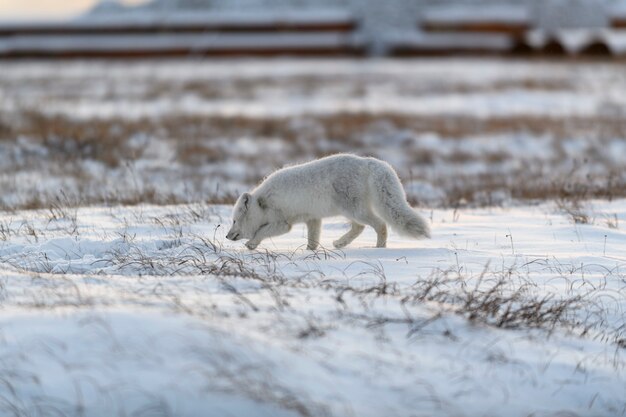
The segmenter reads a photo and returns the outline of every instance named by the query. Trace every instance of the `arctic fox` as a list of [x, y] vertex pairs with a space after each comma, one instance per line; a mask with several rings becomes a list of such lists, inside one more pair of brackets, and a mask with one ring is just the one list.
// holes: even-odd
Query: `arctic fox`
[[394, 169], [387, 163], [374, 158], [364, 158], [349, 154], [338, 154], [310, 162], [280, 169], [269, 176], [250, 193], [243, 193], [235, 203], [232, 226], [226, 237], [230, 240], [249, 239], [245, 245], [252, 251], [266, 238], [288, 233], [294, 223], [306, 223], [308, 231], [308, 249], [315, 250], [319, 243], [322, 218], [339, 215], [347, 217], [351, 222], [351, 229], [332, 244], [337, 248], [343, 248], [360, 235], [367, 224], [377, 232], [377, 247], [385, 247], [387, 239], [387, 223], [400, 234], [416, 238], [430, 237], [429, 225], [408, 204], [400, 181]]

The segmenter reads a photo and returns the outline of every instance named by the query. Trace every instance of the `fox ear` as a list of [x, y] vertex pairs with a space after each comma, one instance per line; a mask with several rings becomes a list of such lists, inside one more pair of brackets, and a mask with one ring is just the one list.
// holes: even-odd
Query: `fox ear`
[[244, 206], [244, 208], [247, 210], [249, 206], [250, 198], [251, 200], [251, 196], [249, 193], [245, 193], [242, 195], [242, 199]]
[[268, 208], [268, 205], [266, 199], [262, 197], [259, 197], [257, 200], [257, 202], [260, 207], [260, 208], [264, 210]]

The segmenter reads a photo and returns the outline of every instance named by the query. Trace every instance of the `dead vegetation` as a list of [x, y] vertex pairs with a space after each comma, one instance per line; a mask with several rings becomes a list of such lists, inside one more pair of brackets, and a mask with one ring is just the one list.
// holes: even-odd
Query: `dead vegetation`
[[[258, 71], [240, 71], [220, 63], [125, 63], [99, 62], [89, 69], [71, 63], [72, 77], [58, 70], [66, 64], [40, 66], [38, 72], [21, 74], [19, 63], [0, 76], [0, 91], [11, 111], [0, 114], [0, 209], [48, 208], [61, 191], [82, 204], [182, 203], [204, 201], [229, 203], [243, 190], [251, 187], [278, 167], [340, 152], [350, 152], [386, 159], [397, 168], [412, 204], [453, 207], [462, 203], [475, 206], [508, 204], [513, 201], [626, 197], [622, 140], [626, 135], [626, 120], [621, 102], [605, 92], [622, 83], [623, 64], [525, 62], [484, 62], [490, 73], [480, 76], [483, 63], [462, 60], [410, 63], [389, 62], [362, 69], [360, 63], [347, 62], [315, 72], [316, 64], [289, 63], [261, 64]], [[292, 99], [306, 103], [319, 97], [322, 102], [370, 100], [373, 96], [392, 103], [395, 96], [403, 100], [456, 99], [491, 103], [491, 97], [514, 97], [518, 93], [546, 101], [563, 96], [598, 97], [597, 111], [546, 115], [532, 110], [476, 113], [470, 108], [451, 114], [394, 110], [350, 111], [351, 106], [287, 117], [278, 112], [247, 113], [247, 104], [288, 106]], [[115, 116], [116, 103], [130, 111]], [[224, 113], [210, 110], [224, 102]], [[157, 117], [145, 117], [155, 106]], [[206, 67], [208, 71], [198, 71], [197, 65]], [[161, 113], [161, 103], [169, 110]]]
[[605, 218], [605, 222], [607, 227], [611, 229], [619, 229], [619, 220], [616, 213], [612, 215], [606, 215]]
[[[4, 193], [0, 205], [5, 209], [50, 207], [62, 193], [76, 204], [185, 203], [199, 201], [231, 203], [242, 189], [253, 186], [270, 172], [286, 164], [341, 152], [353, 152], [389, 160], [394, 164], [405, 184], [409, 200], [414, 204], [454, 207], [461, 202], [471, 205], [498, 205], [511, 199], [522, 200], [613, 198], [626, 196], [626, 181], [621, 174], [624, 165], [606, 148], [615, 137], [626, 137], [626, 124], [622, 117], [556, 119], [545, 117], [493, 117], [485, 119], [462, 117], [418, 117], [396, 114], [341, 113], [324, 116], [305, 116], [294, 119], [173, 115], [155, 119], [73, 119], [28, 111], [9, 122], [3, 121], [0, 142], [6, 151], [0, 173], [18, 172], [20, 176], [44, 175], [44, 182], [55, 179], [63, 185], [39, 188], [15, 177], [0, 178]], [[474, 152], [466, 142], [474, 137], [478, 146], [483, 137], [493, 135], [492, 142], [505, 141], [511, 133], [537, 136], [537, 146], [547, 147], [542, 154], [527, 154], [498, 145]], [[584, 137], [585, 147], [573, 156], [567, 145], [569, 140]], [[435, 195], [426, 195], [410, 187], [413, 182], [434, 187]]]
[[[551, 338], [583, 337], [604, 342], [616, 369], [623, 369], [622, 350], [626, 345], [626, 329], [618, 317], [620, 301], [626, 294], [626, 278], [619, 267], [599, 269], [597, 265], [575, 265], [555, 259], [525, 259], [526, 264], [495, 267], [488, 263], [480, 273], [471, 273], [457, 260], [457, 266], [425, 272], [420, 267], [396, 278], [379, 261], [346, 261], [346, 253], [322, 247], [315, 251], [239, 251], [224, 247], [216, 232], [195, 234], [190, 225], [204, 226], [220, 215], [211, 205], [199, 204], [161, 208], [157, 212], [134, 208], [123, 212], [111, 210], [110, 217], [120, 225], [109, 249], [97, 255], [88, 266], [72, 263], [72, 253], [62, 254], [63, 246], [46, 247], [51, 237], [74, 236], [72, 230], [60, 227], [79, 217], [69, 200], [60, 200], [56, 206], [41, 211], [39, 219], [22, 224], [9, 219], [0, 224], [0, 234], [4, 239], [44, 243], [30, 252], [1, 254], [0, 261], [16, 277], [7, 292], [0, 279], [0, 299], [7, 305], [54, 316], [137, 306], [139, 311], [151, 310], [192, 320], [204, 335], [219, 324], [227, 331], [233, 326], [242, 326], [238, 333], [271, 332], [271, 341], [288, 345], [288, 351], [309, 348], [349, 333], [376, 340], [376, 346], [384, 346], [390, 340], [412, 348], [419, 339], [476, 344], [474, 332], [520, 330], [519, 337], [542, 341]], [[220, 343], [193, 344], [186, 352], [196, 362], [186, 373], [203, 379], [206, 392], [236, 395], [305, 416], [336, 415], [319, 398], [280, 382], [269, 368], [256, 361], [246, 362], [246, 355], [219, 350]], [[0, 411], [6, 404], [14, 405], [15, 415], [29, 415], [30, 409], [20, 402], [20, 396], [0, 393]], [[157, 397], [145, 399], [148, 409], [168, 416], [168, 404]], [[486, 348], [487, 361], [509, 360]], [[127, 348], [122, 341], [111, 339], [118, 355]], [[76, 415], [68, 402], [60, 415]], [[135, 232], [147, 225], [153, 228], [139, 236]], [[58, 257], [51, 260], [46, 251], [54, 250]], [[11, 384], [19, 379], [14, 375], [7, 375]], [[536, 271], [550, 278], [537, 279]], [[460, 319], [465, 325], [449, 325]], [[132, 360], [145, 357], [145, 351]], [[158, 339], [169, 339], [160, 332]], [[337, 267], [327, 268], [334, 260]], [[474, 336], [463, 334], [468, 329]]]
[[79, 121], [60, 116], [50, 116], [32, 111], [27, 111], [21, 115], [20, 121], [13, 127], [4, 133], [0, 132], [0, 139], [9, 140], [15, 140], [16, 136], [26, 136], [46, 150], [46, 156], [64, 163], [73, 162], [77, 160], [97, 160], [109, 167], [116, 167], [128, 160], [134, 160], [140, 157], [143, 150], [142, 148], [130, 146], [131, 140], [134, 134], [140, 133], [139, 127], [132, 124], [124, 124], [112, 123], [106, 120], [93, 119], [85, 121]]
[[[564, 289], [553, 290], [536, 281], [525, 265], [503, 269], [488, 266], [477, 276], [459, 266], [425, 273], [415, 271], [413, 284], [395, 278], [378, 262], [362, 262], [325, 274], [319, 263], [345, 260], [344, 252], [321, 248], [314, 252], [238, 252], [225, 249], [215, 233], [192, 234], [189, 225], [208, 221], [215, 214], [208, 203], [231, 203], [242, 188], [250, 187], [281, 165], [340, 152], [354, 152], [390, 160], [397, 168], [413, 204], [453, 207], [453, 221], [459, 221], [459, 207], [506, 204], [511, 200], [556, 200], [558, 209], [576, 224], [598, 221], [584, 203], [587, 199], [626, 197], [625, 163], [608, 148], [615, 138], [626, 138], [626, 121], [618, 111], [592, 117], [429, 117], [388, 113], [341, 113], [284, 118], [173, 114], [158, 118], [84, 119], [49, 115], [36, 111], [24, 111], [9, 118], [0, 117], [0, 209], [41, 209], [45, 225], [17, 217], [0, 220], [0, 242], [17, 239], [32, 245], [47, 242], [51, 236], [81, 237], [77, 205], [188, 204], [156, 218], [143, 218], [139, 207], [108, 251], [97, 255], [87, 269], [68, 254], [66, 263], [50, 260], [45, 249], [19, 254], [2, 254], [0, 262], [20, 275], [19, 289], [11, 294], [20, 308], [63, 312], [132, 305], [163, 308], [167, 313], [194, 317], [210, 325], [225, 319], [242, 326], [252, 316], [256, 328], [269, 318], [272, 323], [290, 323], [282, 335], [289, 343], [313, 343], [350, 330], [371, 334], [383, 343], [387, 333], [401, 328], [401, 338], [444, 337], [455, 342], [461, 336], [445, 327], [447, 318], [467, 320], [475, 327], [528, 330], [546, 337], [562, 333], [607, 341], [616, 352], [626, 347], [625, 327], [608, 318], [614, 305], [608, 306], [607, 299], [624, 299], [626, 279], [619, 268], [601, 273], [600, 279], [589, 279], [591, 267], [547, 262], [543, 266]], [[268, 403], [302, 416], [331, 414], [327, 408], [250, 365], [230, 366], [232, 357], [216, 355], [202, 345], [188, 353], [198, 356], [204, 365], [189, 372], [205, 376], [208, 390], [243, 395], [255, 401]], [[277, 87], [305, 96], [331, 80], [311, 77], [271, 78], [229, 82], [153, 83], [139, 95], [152, 98], [197, 95], [205, 98], [254, 97]], [[407, 85], [403, 94], [415, 96], [445, 93], [468, 93], [511, 89], [559, 91], [576, 87], [567, 81], [522, 79], [482, 85]], [[8, 383], [24, 376], [0, 368], [0, 379], [7, 383], [8, 393], [0, 395], [0, 409], [16, 415], [47, 414], [72, 415], [78, 408], [43, 398], [40, 403], [22, 404]], [[347, 97], [363, 97], [381, 78], [353, 82], [348, 76], [331, 81]], [[523, 135], [534, 135], [542, 151], [534, 154], [519, 146], [472, 148], [472, 139], [513, 143]], [[172, 415], [173, 411], [156, 395], [127, 415]], [[164, 233], [148, 248], [137, 237], [130, 226], [141, 221]], [[310, 315], [306, 307], [317, 296], [329, 311]], [[610, 229], [620, 229], [616, 214], [602, 219]], [[415, 185], [429, 184], [439, 193], [434, 198]], [[509, 233], [511, 248], [502, 251], [516, 255], [517, 243]], [[127, 98], [129, 94], [119, 89], [108, 96]], [[8, 296], [0, 279], [0, 300]], [[496, 355], [487, 360], [505, 360]]]
[[349, 146], [362, 144], [363, 136], [386, 129], [405, 135], [405, 140], [410, 140], [412, 134], [433, 133], [444, 139], [457, 139], [474, 135], [496, 135], [514, 132], [525, 132], [535, 134], [549, 134], [561, 139], [574, 135], [583, 137], [589, 135], [599, 139], [626, 136], [626, 120], [622, 117], [598, 116], [593, 118], [576, 116], [565, 119], [549, 117], [534, 117], [528, 116], [479, 118], [467, 117], [428, 117], [390, 113], [337, 113], [325, 116], [304, 116], [296, 119], [276, 118], [257, 118], [241, 116], [209, 116], [175, 115], [162, 117], [158, 119], [72, 119], [62, 116], [50, 116], [34, 111], [28, 111], [21, 114], [19, 123], [8, 125], [4, 121], [0, 139], [11, 141], [21, 134], [33, 139], [58, 155], [70, 158], [89, 158], [103, 161], [115, 166], [121, 161], [140, 158], [144, 149], [127, 146], [134, 135], [149, 135], [192, 141], [205, 145], [218, 138], [238, 139], [244, 135], [260, 139], [277, 138], [288, 143], [314, 139], [325, 139], [341, 141]]
[[[534, 294], [533, 288], [536, 284], [519, 276], [519, 272], [512, 270], [501, 272], [490, 271], [486, 268], [475, 280], [474, 284], [467, 285], [467, 278], [454, 271], [442, 271], [414, 285], [414, 293], [405, 297], [405, 301], [434, 301], [451, 306], [452, 311], [465, 317], [472, 322], [484, 323], [507, 329], [530, 328], [540, 328], [551, 331], [558, 327], [575, 328], [579, 323], [574, 313], [583, 308], [588, 301], [580, 295], [562, 296]], [[581, 329], [585, 334], [588, 329]]]
[[[132, 245], [111, 251], [106, 259], [98, 262], [106, 271], [119, 273], [152, 276], [202, 276], [214, 280], [252, 313], [261, 311], [259, 305], [232, 283], [233, 278], [256, 282], [260, 291], [272, 300], [271, 305], [280, 311], [291, 305], [287, 294], [301, 288], [309, 292], [321, 289], [326, 293], [331, 293], [344, 317], [375, 327], [391, 324], [407, 324], [409, 338], [431, 323], [450, 313], [461, 316], [474, 323], [506, 329], [540, 329], [548, 335], [555, 331], [570, 332], [580, 336], [596, 338], [621, 346], [626, 339], [623, 328], [610, 326], [602, 299], [605, 295], [605, 286], [596, 286], [583, 293], [575, 292], [544, 294], [538, 291], [537, 284], [516, 268], [498, 272], [487, 265], [479, 276], [466, 275], [458, 270], [436, 270], [408, 286], [389, 281], [382, 266], [366, 263], [358, 276], [364, 281], [372, 284], [347, 284], [349, 277], [327, 277], [314, 270], [303, 272], [300, 277], [286, 277], [281, 270], [281, 262], [302, 262], [301, 254], [287, 255], [267, 252], [244, 255], [225, 252], [219, 244], [208, 239], [200, 240], [196, 237], [192, 242], [185, 238], [185, 243], [164, 249], [176, 249], [176, 255], [148, 254], [138, 246]], [[66, 292], [51, 294], [48, 301], [37, 308], [92, 303], [108, 302], [83, 293], [78, 301], [71, 301], [77, 294], [76, 287]], [[4, 261], [18, 268], [39, 273], [72, 274], [72, 270], [53, 269], [43, 253], [42, 258], [20, 267], [18, 262]], [[337, 323], [323, 321], [310, 321], [296, 334], [298, 338], [323, 337], [326, 329], [334, 328]], [[368, 307], [364, 311], [358, 306], [372, 306], [383, 299], [386, 304], [392, 302], [400, 304], [405, 312], [404, 317], [381, 315]], [[176, 311], [201, 317], [215, 313], [184, 304], [174, 296], [172, 302]], [[412, 306], [428, 305], [433, 311], [432, 320], [416, 319], [411, 312]], [[575, 278], [564, 273], [558, 278], [575, 283]], [[320, 261], [325, 255], [322, 251], [311, 255]], [[614, 279], [613, 272], [609, 271], [605, 280]], [[626, 287], [622, 287], [620, 294], [626, 291]]]
[[582, 202], [578, 199], [573, 199], [569, 200], [557, 200], [557, 206], [559, 210], [560, 210], [570, 218], [573, 223], [578, 224], [589, 224], [593, 223], [593, 218], [590, 214], [588, 209], [584, 207]]
[[[205, 221], [213, 215], [208, 206], [190, 205], [180, 211], [147, 220], [159, 226], [165, 234], [153, 250], [149, 250], [130, 233], [124, 232], [105, 255], [91, 264], [94, 274], [155, 277], [188, 277], [216, 282], [223, 291], [232, 295], [248, 313], [260, 312], [259, 294], [268, 299], [262, 303], [280, 311], [290, 308], [292, 294], [301, 290], [310, 293], [320, 291], [335, 302], [345, 318], [376, 327], [401, 323], [407, 325], [408, 336], [412, 336], [431, 323], [448, 314], [456, 314], [474, 323], [506, 329], [540, 329], [549, 335], [556, 330], [599, 339], [620, 345], [626, 340], [623, 326], [612, 327], [602, 297], [624, 297], [626, 286], [608, 291], [607, 284], [617, 282], [626, 283], [618, 268], [605, 271], [603, 278], [595, 279], [593, 285], [585, 276], [585, 266], [572, 267], [539, 259], [520, 267], [512, 266], [507, 269], [492, 268], [488, 263], [479, 275], [468, 274], [461, 266], [443, 270], [437, 269], [407, 285], [389, 278], [380, 262], [357, 261], [329, 277], [316, 267], [317, 263], [345, 259], [343, 251], [323, 248], [310, 252], [299, 249], [289, 253], [268, 251], [238, 252], [225, 249], [219, 239], [191, 233], [186, 229], [191, 223]], [[0, 261], [18, 270], [33, 274], [72, 275], [83, 270], [69, 264], [64, 268], [55, 267], [45, 252], [0, 257]], [[48, 294], [46, 302], [39, 296], [33, 301], [37, 308], [112, 302], [112, 300], [100, 300], [71, 286], [67, 292]], [[549, 270], [555, 280], [566, 282], [565, 291], [545, 291], [526, 268], [531, 263], [540, 265]], [[336, 326], [334, 320], [307, 320], [295, 337], [306, 338], [323, 337], [326, 331]], [[40, 230], [30, 223], [19, 227], [12, 225], [0, 225], [1, 236], [25, 236], [36, 241], [50, 231]], [[209, 308], [199, 310], [172, 295], [167, 295], [176, 311], [200, 317], [211, 317], [215, 312]], [[404, 316], [383, 315], [370, 308], [379, 302], [396, 303], [405, 312]], [[427, 305], [433, 312], [432, 321], [415, 318], [411, 310]], [[255, 285], [254, 297], [239, 288], [241, 280]], [[297, 274], [283, 272], [285, 266], [296, 266]]]
[[[213, 79], [187, 81], [176, 83], [157, 81], [152, 82], [138, 95], [143, 99], [157, 99], [164, 96], [175, 97], [189, 94], [212, 100], [225, 98], [250, 99], [261, 95], [267, 91], [287, 91], [293, 95], [309, 95], [323, 88], [331, 88], [341, 91], [348, 97], [363, 97], [368, 93], [368, 89], [378, 84], [388, 82], [388, 77], [381, 75], [354, 76], [337, 74], [331, 77], [304, 75], [273, 77], [263, 76], [251, 78], [213, 80]], [[428, 83], [405, 83], [401, 94], [418, 97], [435, 93], [439, 94], [491, 92], [516, 89], [550, 91], [564, 91], [571, 90], [575, 87], [570, 80], [554, 78], [522, 78], [518, 79], [500, 80], [493, 83], [478, 83], [455, 81]], [[125, 95], [125, 91], [110, 91], [108, 98], [114, 98]]]

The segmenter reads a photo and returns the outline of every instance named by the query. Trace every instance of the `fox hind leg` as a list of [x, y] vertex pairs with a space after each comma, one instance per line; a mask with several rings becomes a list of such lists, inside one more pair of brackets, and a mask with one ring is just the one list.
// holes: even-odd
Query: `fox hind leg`
[[339, 249], [344, 247], [351, 243], [355, 239], [363, 232], [365, 226], [356, 222], [352, 221], [350, 230], [338, 239], [333, 242], [334, 247]]
[[356, 215], [354, 219], [360, 223], [365, 224], [370, 226], [376, 231], [377, 235], [377, 240], [376, 247], [381, 248], [386, 247], [387, 238], [388, 234], [387, 227], [386, 223], [380, 218], [370, 211], [366, 213], [360, 213], [358, 217]]
[[387, 235], [387, 228], [386, 223], [373, 212], [370, 206], [364, 201], [350, 197], [360, 194], [359, 187], [351, 186], [350, 181], [337, 181], [332, 184], [335, 194], [334, 198], [343, 215], [352, 220], [352, 228], [343, 236], [338, 240], [334, 242], [336, 248], [343, 247], [352, 242], [363, 230], [364, 225], [369, 225], [377, 232], [377, 242], [376, 246], [380, 248], [386, 247]]

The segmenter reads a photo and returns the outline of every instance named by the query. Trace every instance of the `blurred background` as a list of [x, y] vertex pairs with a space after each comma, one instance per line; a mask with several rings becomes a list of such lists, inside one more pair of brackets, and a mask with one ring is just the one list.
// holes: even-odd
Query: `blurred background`
[[437, 1], [433, 0], [165, 0], [93, 1], [2, 0], [0, 12], [0, 207], [6, 210], [44, 207], [62, 199], [66, 205], [97, 204], [178, 203], [203, 201], [227, 203], [280, 166], [338, 152], [348, 152], [385, 158], [397, 168], [412, 203], [431, 207], [506, 205], [521, 201], [626, 197], [626, 117], [626, 0]]

